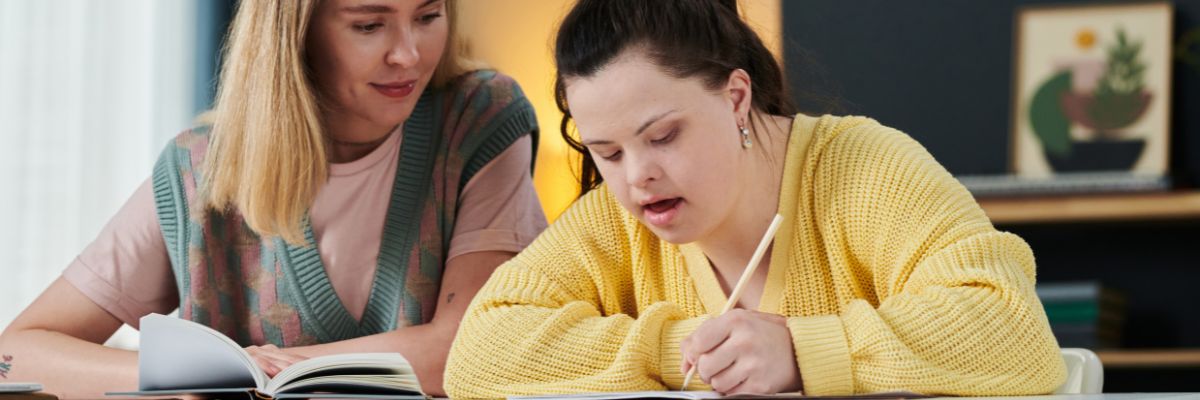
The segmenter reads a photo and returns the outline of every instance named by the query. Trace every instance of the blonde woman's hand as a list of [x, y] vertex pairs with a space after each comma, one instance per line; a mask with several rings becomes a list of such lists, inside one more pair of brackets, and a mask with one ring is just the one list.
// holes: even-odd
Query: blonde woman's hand
[[798, 391], [803, 387], [795, 356], [791, 334], [786, 324], [786, 318], [778, 315], [739, 309], [735, 309], [707, 321], [681, 343], [683, 363], [680, 369], [685, 375], [694, 363], [698, 363], [697, 377], [721, 394], [769, 394]]
[[281, 371], [294, 363], [307, 359], [307, 357], [292, 353], [278, 347], [272, 344], [268, 344], [261, 346], [248, 346], [245, 349], [251, 356], [259, 367], [270, 376], [273, 377]]

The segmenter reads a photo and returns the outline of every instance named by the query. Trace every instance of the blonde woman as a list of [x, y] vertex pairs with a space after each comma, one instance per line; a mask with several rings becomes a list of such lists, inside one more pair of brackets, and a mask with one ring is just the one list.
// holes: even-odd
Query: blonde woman
[[42, 382], [49, 391], [76, 398], [137, 387], [136, 353], [100, 346], [123, 322], [136, 326], [141, 315], [179, 310], [179, 316], [213, 327], [249, 349], [261, 366], [272, 374], [302, 358], [345, 352], [400, 352], [413, 363], [427, 393], [440, 394], [445, 357], [467, 303], [497, 265], [512, 257], [546, 226], [529, 179], [537, 128], [532, 108], [512, 79], [489, 71], [468, 71], [453, 32], [453, 0], [242, 0], [231, 29], [216, 105], [206, 126], [182, 133], [163, 152], [150, 178], [60, 277], [0, 335], [0, 353], [11, 356], [9, 380]]

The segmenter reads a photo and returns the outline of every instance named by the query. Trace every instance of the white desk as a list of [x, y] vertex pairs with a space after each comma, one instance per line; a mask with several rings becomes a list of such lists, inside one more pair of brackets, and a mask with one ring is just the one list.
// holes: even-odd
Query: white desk
[[936, 399], [943, 399], [948, 400], [955, 399], [959, 400], [970, 399], [1011, 400], [1136, 400], [1144, 399], [1159, 400], [1200, 400], [1200, 393], [1107, 393], [1105, 394], [1066, 395], [1030, 396], [1000, 397], [942, 397]]

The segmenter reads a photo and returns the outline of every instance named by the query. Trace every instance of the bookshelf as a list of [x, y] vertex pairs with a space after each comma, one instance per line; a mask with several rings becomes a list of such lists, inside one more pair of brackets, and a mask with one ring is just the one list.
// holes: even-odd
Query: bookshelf
[[1172, 192], [1041, 197], [989, 198], [978, 199], [979, 203], [995, 224], [1025, 224], [1116, 221], [1135, 221], [1181, 219], [1200, 219], [1200, 191]]
[[[1188, 285], [1200, 276], [1200, 270], [1194, 269], [1195, 258], [1190, 249], [1200, 235], [1200, 189], [1168, 192], [1071, 195], [980, 199], [979, 203], [995, 224], [1028, 240], [1038, 256], [1039, 281], [1058, 282], [1097, 280], [1117, 288], [1129, 296], [1128, 319], [1123, 326], [1121, 344], [1133, 347], [1095, 350], [1106, 370], [1113, 370], [1113, 387], [1131, 391], [1152, 391], [1163, 377], [1193, 376], [1200, 368], [1200, 349], [1192, 338], [1197, 330], [1191, 307], [1199, 296]], [[1195, 390], [1195, 381], [1185, 380], [1172, 388]]]
[[1200, 349], [1162, 349], [1160, 350], [1100, 350], [1096, 351], [1103, 365], [1110, 368], [1151, 368], [1174, 367], [1200, 367]]

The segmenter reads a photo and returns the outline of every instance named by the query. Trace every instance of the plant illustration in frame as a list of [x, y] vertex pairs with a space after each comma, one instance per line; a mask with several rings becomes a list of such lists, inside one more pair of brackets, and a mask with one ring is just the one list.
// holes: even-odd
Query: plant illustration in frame
[[1170, 6], [1164, 3], [1141, 3], [1133, 5], [1106, 5], [1023, 9], [1018, 16], [1017, 90], [1014, 108], [1015, 173], [1026, 176], [1052, 176], [1059, 173], [1118, 171], [1151, 175], [1165, 175], [1169, 113]]

